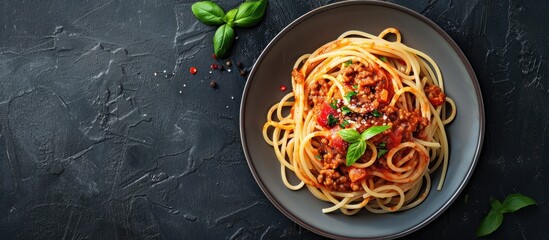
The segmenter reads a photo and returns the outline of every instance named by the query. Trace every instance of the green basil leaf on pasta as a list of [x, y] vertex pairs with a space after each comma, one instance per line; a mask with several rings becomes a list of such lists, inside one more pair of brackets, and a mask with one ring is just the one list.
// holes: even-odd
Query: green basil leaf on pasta
[[373, 137], [378, 134], [379, 134], [388, 129], [392, 127], [390, 126], [374, 126], [365, 130], [361, 135], [361, 140], [365, 141]]
[[334, 117], [333, 114], [329, 114], [328, 116], [328, 120], [327, 122], [330, 127], [332, 127], [338, 122], [337, 118]]
[[519, 193], [515, 193], [510, 195], [503, 201], [502, 206], [507, 212], [512, 213], [524, 207], [532, 205], [536, 205], [536, 202], [531, 198]]
[[367, 144], [363, 141], [359, 141], [349, 145], [346, 157], [346, 166], [350, 166], [356, 162], [364, 153], [366, 149]]
[[352, 60], [347, 60], [349, 61], [344, 62], [344, 67], [346, 67], [350, 66], [353, 62]]
[[376, 108], [375, 110], [370, 113], [375, 117], [381, 117], [382, 116]]
[[476, 231], [476, 235], [479, 237], [487, 235], [495, 231], [501, 224], [503, 220], [503, 213], [500, 212], [493, 209], [488, 213], [488, 215], [483, 218], [479, 226]]
[[334, 100], [330, 103], [330, 107], [335, 110], [337, 109], [337, 99], [332, 99]]
[[345, 141], [349, 143], [353, 143], [359, 141], [360, 139], [360, 133], [354, 129], [343, 129], [338, 131], [338, 135]]
[[202, 2], [197, 2], [192, 5], [191, 9], [196, 18], [202, 22], [208, 25], [220, 25], [224, 23], [225, 12], [222, 8], [213, 2], [209, 1], [200, 1]]
[[234, 30], [229, 26], [225, 24], [218, 28], [214, 35], [213, 42], [214, 48], [214, 52], [217, 57], [222, 58], [228, 54], [230, 52], [231, 48], [233, 42], [235, 37], [234, 34]]
[[346, 102], [350, 102], [352, 97], [358, 94], [357, 93], [357, 92], [352, 91], [347, 93], [344, 95], [344, 98], [348, 101]]
[[346, 120], [345, 120], [341, 122], [340, 125], [341, 128], [344, 128], [349, 125], [349, 122]]
[[384, 56], [381, 56], [378, 58], [384, 62], [387, 62], [387, 58]]
[[379, 158], [386, 154], [388, 151], [387, 149], [378, 149], [377, 156], [377, 158]]
[[341, 109], [342, 114], [345, 115], [349, 114], [351, 111], [347, 106], [343, 106]]
[[259, 0], [255, 1], [248, 1], [243, 3], [238, 7], [238, 11], [235, 17], [234, 24], [238, 27], [249, 27], [254, 25], [258, 23], [263, 18], [267, 4], [268, 0]]

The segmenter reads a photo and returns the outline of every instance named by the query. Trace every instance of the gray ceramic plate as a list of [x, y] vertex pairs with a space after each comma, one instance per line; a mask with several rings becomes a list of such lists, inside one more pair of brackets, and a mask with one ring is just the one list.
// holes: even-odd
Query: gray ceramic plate
[[[243, 94], [240, 117], [242, 143], [249, 166], [259, 186], [274, 205], [289, 218], [304, 227], [316, 233], [333, 238], [393, 238], [406, 235], [424, 226], [441, 214], [458, 196], [471, 176], [479, 155], [484, 133], [484, 111], [479, 86], [472, 68], [459, 48], [447, 34], [435, 24], [421, 15], [406, 8], [390, 3], [374, 1], [349, 1], [332, 4], [313, 10], [293, 22], [277, 35], [261, 54], [250, 74]], [[305, 189], [298, 191], [288, 190], [281, 181], [279, 164], [272, 149], [262, 138], [262, 130], [267, 110], [288, 92], [280, 92], [278, 87], [282, 84], [290, 86], [290, 75], [293, 64], [300, 55], [310, 53], [323, 44], [332, 40], [345, 31], [353, 29], [365, 31], [376, 35], [386, 27], [396, 27], [401, 31], [404, 43], [428, 54], [437, 62], [443, 74], [447, 94], [455, 100], [458, 110], [458, 115], [452, 124], [447, 127], [450, 144], [450, 162], [443, 190], [439, 191], [435, 189], [439, 173], [432, 177], [434, 184], [430, 194], [422, 204], [410, 210], [389, 214], [373, 214], [364, 210], [353, 216], [347, 216], [340, 213], [322, 214], [321, 209], [331, 205], [318, 200]]]

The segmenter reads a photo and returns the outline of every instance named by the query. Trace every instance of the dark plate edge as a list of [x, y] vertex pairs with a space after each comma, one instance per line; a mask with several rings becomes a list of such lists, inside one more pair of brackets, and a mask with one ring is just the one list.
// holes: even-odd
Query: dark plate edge
[[453, 39], [441, 28], [435, 23], [426, 17], [414, 11], [403, 6], [388, 2], [364, 0], [349, 0], [351, 1], [340, 2], [329, 4], [312, 10], [293, 21], [275, 36], [264, 49], [250, 72], [242, 95], [239, 118], [241, 142], [246, 160], [253, 176], [262, 191], [276, 208], [289, 218], [303, 227], [317, 234], [336, 239], [359, 239], [332, 234], [311, 226], [306, 223], [296, 216], [291, 213], [277, 202], [262, 182], [260, 181], [252, 161], [251, 161], [247, 147], [244, 126], [244, 115], [245, 103], [251, 83], [250, 79], [252, 79], [255, 74], [257, 67], [267, 53], [278, 40], [294, 27], [306, 19], [312, 16], [330, 9], [343, 6], [359, 4], [376, 5], [395, 9], [410, 15], [422, 21], [441, 35], [451, 46], [460, 58], [467, 70], [473, 82], [479, 105], [480, 128], [478, 133], [479, 137], [475, 151], [473, 162], [466, 175], [465, 179], [448, 201], [431, 216], [419, 224], [407, 230], [393, 235], [384, 236], [380, 239], [387, 239], [401, 237], [409, 234], [420, 229], [428, 224], [441, 215], [457, 198], [469, 181], [478, 161], [484, 140], [485, 124], [485, 115], [484, 106], [479, 83], [472, 67], [462, 51]]

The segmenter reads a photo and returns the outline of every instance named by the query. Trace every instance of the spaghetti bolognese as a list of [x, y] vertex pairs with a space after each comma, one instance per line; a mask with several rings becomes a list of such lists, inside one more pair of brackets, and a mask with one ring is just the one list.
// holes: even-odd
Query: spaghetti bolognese
[[[292, 91], [269, 109], [263, 131], [264, 140], [272, 146], [279, 162], [282, 181], [289, 189], [296, 190], [307, 187], [314, 196], [323, 201], [330, 202], [334, 205], [321, 210], [325, 213], [339, 210], [348, 215], [355, 214], [363, 208], [375, 213], [395, 212], [412, 208], [422, 202], [427, 196], [431, 187], [430, 173], [441, 168], [441, 175], [437, 189], [442, 188], [448, 164], [448, 145], [444, 125], [450, 123], [456, 115], [456, 108], [453, 100], [445, 95], [441, 73], [434, 60], [424, 53], [403, 44], [400, 32], [394, 28], [387, 28], [377, 36], [359, 31], [347, 31], [335, 40], [322, 46], [312, 53], [301, 56], [295, 63], [291, 74]], [[296, 184], [290, 183], [287, 175], [288, 169], [301, 181]], [[395, 35], [396, 41], [387, 40], [388, 35]]]

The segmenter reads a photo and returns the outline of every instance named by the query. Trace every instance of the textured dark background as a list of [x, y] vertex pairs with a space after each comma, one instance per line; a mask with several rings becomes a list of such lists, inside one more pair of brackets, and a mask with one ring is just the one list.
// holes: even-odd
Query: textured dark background
[[[246, 79], [239, 75], [234, 65], [224, 71], [210, 71], [213, 29], [196, 21], [190, 10], [191, 1], [152, 0], [142, 1], [2, 0], [0, 6], [0, 238], [7, 239], [315, 239], [320, 237], [296, 225], [274, 208], [257, 186], [248, 168], [241, 149], [238, 123], [240, 100]], [[424, 228], [406, 237], [410, 239], [457, 238], [472, 238], [481, 218], [487, 213], [489, 196], [501, 199], [511, 193], [520, 192], [536, 199], [539, 204], [506, 216], [502, 226], [489, 238], [498, 239], [548, 239], [549, 201], [549, 148], [548, 144], [549, 108], [548, 68], [549, 48], [547, 12], [549, 1], [523, 1], [469, 0], [465, 1], [403, 0], [395, 2], [423, 14], [443, 28], [461, 47], [476, 71], [482, 90], [486, 112], [486, 137], [480, 160], [470, 182], [458, 199], [444, 214]], [[237, 30], [237, 37], [231, 59], [242, 63], [248, 70], [271, 39], [286, 25], [309, 10], [334, 1], [271, 1], [264, 20], [254, 28]], [[226, 10], [237, 6], [241, 1], [232, 0], [219, 3]], [[191, 66], [199, 68], [196, 76], [188, 73]], [[208, 87], [212, 79], [217, 81], [218, 89]]]

